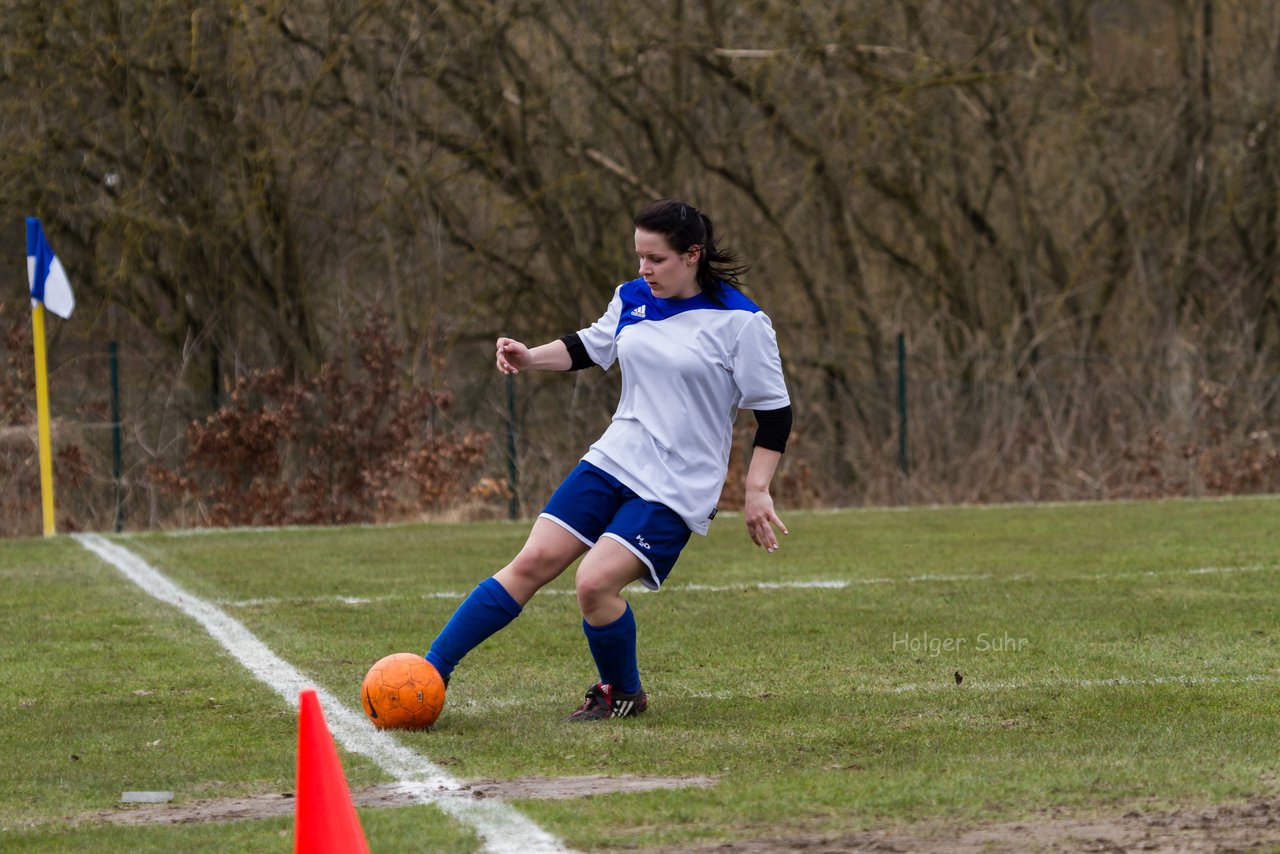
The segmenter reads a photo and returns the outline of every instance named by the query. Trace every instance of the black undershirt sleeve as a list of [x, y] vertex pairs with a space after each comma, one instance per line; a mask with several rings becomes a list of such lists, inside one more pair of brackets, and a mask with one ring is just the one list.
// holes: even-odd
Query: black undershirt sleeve
[[595, 364], [588, 354], [577, 332], [563, 336], [559, 339], [565, 344], [571, 359], [571, 364], [568, 371], [576, 371], [591, 367]]
[[793, 422], [792, 406], [788, 406], [773, 410], [753, 410], [757, 423], [757, 430], [754, 438], [753, 445], [784, 453]]

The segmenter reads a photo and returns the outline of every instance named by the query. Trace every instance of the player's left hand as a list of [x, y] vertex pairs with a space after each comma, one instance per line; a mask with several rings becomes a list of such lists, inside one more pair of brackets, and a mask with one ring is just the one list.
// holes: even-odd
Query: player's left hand
[[775, 525], [785, 535], [789, 534], [788, 529], [776, 514], [772, 498], [768, 491], [748, 490], [744, 508], [744, 515], [747, 528], [753, 542], [771, 554], [780, 547], [774, 529]]

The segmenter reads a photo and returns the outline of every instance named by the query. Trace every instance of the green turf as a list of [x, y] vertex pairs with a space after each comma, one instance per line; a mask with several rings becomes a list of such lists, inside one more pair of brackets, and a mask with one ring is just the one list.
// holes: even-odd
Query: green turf
[[[617, 773], [716, 775], [714, 788], [518, 803], [521, 810], [575, 847], [654, 846], [800, 832], [837, 832], [918, 819], [1014, 818], [1057, 806], [1082, 812], [1228, 801], [1276, 792], [1276, 753], [1259, 748], [1280, 740], [1280, 629], [1280, 501], [1262, 499], [784, 514], [792, 533], [774, 556], [751, 548], [738, 517], [718, 520], [709, 538], [691, 543], [664, 593], [631, 595], [640, 626], [641, 664], [653, 707], [645, 718], [584, 727], [561, 722], [593, 677], [568, 577], [534, 600], [515, 624], [470, 656], [454, 677], [444, 717], [433, 731], [400, 738], [460, 778]], [[288, 849], [289, 821], [275, 820], [175, 829], [108, 829], [76, 817], [112, 806], [124, 789], [171, 789], [180, 800], [292, 789], [295, 719], [283, 700], [247, 675], [188, 619], [146, 597], [72, 541], [0, 542], [0, 588], [6, 644], [0, 656], [0, 823], [5, 850]], [[278, 653], [356, 707], [357, 684], [370, 663], [390, 651], [422, 650], [457, 602], [428, 594], [468, 589], [511, 557], [528, 531], [525, 524], [482, 524], [133, 536], [119, 540], [193, 593], [219, 603]], [[374, 851], [405, 845], [467, 851], [476, 844], [470, 831], [428, 807], [362, 813]], [[352, 785], [386, 779], [368, 759], [343, 754]], [[848, 586], [762, 589], [756, 583], [824, 582]]]

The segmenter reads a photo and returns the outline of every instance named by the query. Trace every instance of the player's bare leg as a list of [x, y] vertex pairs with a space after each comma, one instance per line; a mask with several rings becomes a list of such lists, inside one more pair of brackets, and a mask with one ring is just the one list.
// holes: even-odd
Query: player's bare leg
[[586, 549], [585, 545], [562, 527], [546, 519], [539, 519], [535, 523], [524, 547], [513, 561], [493, 576], [482, 581], [456, 610], [442, 631], [436, 636], [426, 657], [447, 683], [454, 669], [465, 655], [489, 637], [506, 626], [520, 614], [524, 606], [537, 590], [556, 577]]
[[575, 588], [582, 615], [589, 624], [598, 627], [613, 622], [623, 615], [628, 603], [621, 595], [621, 590], [631, 583], [648, 576], [648, 569], [632, 551], [610, 537], [602, 537], [583, 560], [576, 573]]
[[493, 576], [519, 604], [523, 607], [539, 589], [556, 578], [575, 560], [587, 550], [588, 546], [560, 525], [548, 519], [538, 518], [535, 522], [524, 546], [513, 560]]

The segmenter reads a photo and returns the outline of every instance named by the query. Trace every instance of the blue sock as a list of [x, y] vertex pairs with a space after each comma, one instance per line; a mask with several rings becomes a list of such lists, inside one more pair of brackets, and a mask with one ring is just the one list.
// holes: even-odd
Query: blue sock
[[456, 610], [444, 628], [433, 641], [426, 658], [447, 682], [453, 670], [465, 655], [489, 637], [506, 626], [521, 613], [522, 608], [495, 578], [491, 577], [481, 582]]
[[583, 629], [600, 676], [600, 681], [627, 693], [636, 693], [642, 689], [637, 663], [636, 644], [637, 628], [629, 602], [623, 615], [613, 622], [601, 627], [592, 626], [583, 619]]

